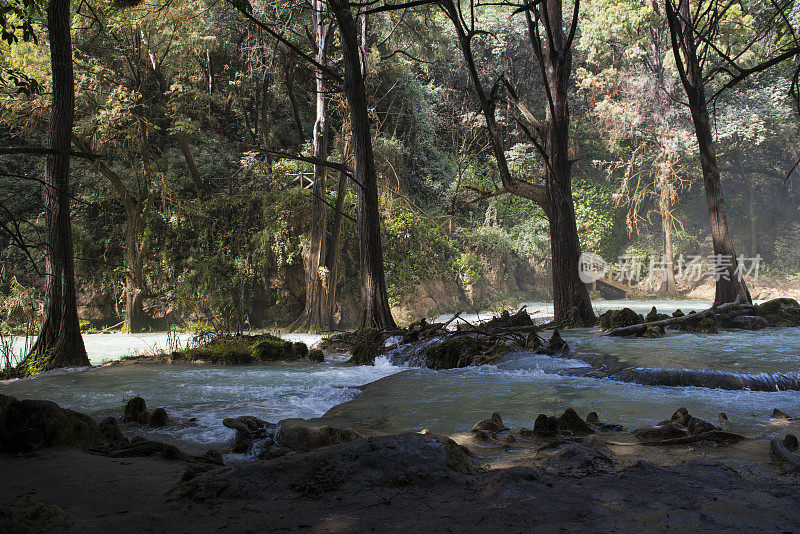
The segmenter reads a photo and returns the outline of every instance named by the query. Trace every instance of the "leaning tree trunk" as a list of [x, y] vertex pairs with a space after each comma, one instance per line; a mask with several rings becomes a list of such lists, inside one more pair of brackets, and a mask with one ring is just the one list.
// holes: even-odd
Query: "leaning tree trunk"
[[596, 321], [586, 284], [579, 277], [580, 245], [571, 188], [571, 160], [569, 156], [569, 119], [568, 90], [571, 71], [571, 51], [567, 44], [567, 38], [563, 31], [562, 0], [548, 0], [542, 8], [548, 12], [545, 19], [552, 42], [542, 48], [546, 82], [549, 88], [544, 127], [544, 147], [548, 160], [546, 183], [549, 205], [549, 222], [552, 262], [554, 315], [556, 320], [566, 324], [593, 325]]
[[354, 179], [357, 189], [357, 224], [359, 243], [361, 298], [360, 303], [362, 307], [361, 322], [362, 327], [384, 328], [396, 326], [390, 311], [386, 289], [380, 229], [377, 188], [377, 177], [374, 162], [364, 76], [359, 53], [358, 30], [347, 0], [330, 0], [330, 6], [338, 24], [341, 42], [344, 71], [344, 88], [348, 104], [352, 136], [352, 144], [354, 159]]
[[70, 28], [70, 2], [66, 0], [50, 0], [48, 4], [48, 33], [50, 45], [53, 92], [48, 138], [48, 148], [57, 152], [46, 157], [44, 192], [45, 216], [45, 297], [44, 314], [40, 334], [31, 352], [20, 365], [20, 373], [24, 376], [47, 370], [65, 367], [86, 366], [90, 364], [80, 332], [77, 310], [77, 299], [74, 272], [74, 258], [70, 214], [70, 192], [69, 188], [71, 140], [75, 101]]

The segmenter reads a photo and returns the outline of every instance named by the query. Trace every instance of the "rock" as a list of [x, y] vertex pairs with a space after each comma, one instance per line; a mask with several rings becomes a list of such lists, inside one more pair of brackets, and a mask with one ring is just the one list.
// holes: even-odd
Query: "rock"
[[544, 414], [539, 414], [534, 423], [533, 433], [543, 436], [553, 436], [557, 435], [559, 428], [559, 420], [552, 416], [548, 416]]
[[537, 353], [542, 354], [546, 354], [552, 356], [565, 356], [570, 350], [568, 345], [561, 337], [558, 329], [554, 329], [550, 339], [546, 345], [536, 350]]
[[800, 419], [796, 417], [791, 416], [781, 410], [774, 408], [772, 415], [772, 419], [780, 421], [794, 421]]
[[166, 426], [168, 419], [168, 414], [164, 408], [156, 408], [150, 415], [148, 424], [152, 427], [161, 427]]
[[[713, 314], [706, 314], [699, 317], [694, 317], [690, 319], [674, 324], [673, 327], [683, 331], [701, 333], [717, 333], [719, 329], [719, 324], [716, 318]], [[688, 315], [701, 315], [697, 314], [691, 313]]]
[[718, 421], [719, 427], [723, 430], [727, 430], [729, 425], [729, 421], [727, 416], [726, 413], [719, 413], [718, 417]]
[[672, 313], [672, 317], [675, 318], [681, 317], [685, 316], [684, 311], [683, 313], [681, 309], [677, 309]]
[[765, 318], [770, 326], [800, 326], [800, 305], [796, 300], [789, 298], [777, 298], [763, 303], [757, 306], [757, 315]]
[[245, 453], [249, 451], [255, 440], [270, 438], [273, 436], [277, 425], [262, 420], [253, 416], [242, 416], [235, 418], [224, 418], [223, 425], [236, 431], [232, 446], [232, 452], [237, 453]]
[[784, 438], [783, 443], [787, 450], [791, 452], [798, 452], [798, 439], [795, 435], [791, 434], [787, 434]]
[[293, 343], [269, 334], [259, 335], [257, 340], [252, 346], [252, 354], [255, 359], [262, 362], [290, 361], [305, 357], [308, 351], [307, 347], [302, 343]]
[[580, 444], [576, 443], [564, 442], [554, 452], [548, 452], [542, 462], [543, 468], [550, 473], [560, 476], [582, 477], [607, 471], [612, 468], [615, 462], [615, 456], [597, 436], [590, 436], [585, 442]]
[[659, 313], [654, 305], [645, 317], [645, 322], [652, 322], [667, 319], [671, 316], [664, 314]]
[[301, 342], [295, 342], [292, 344], [292, 348], [295, 358], [304, 358], [308, 356], [309, 352], [309, 348], [305, 343]]
[[88, 415], [62, 408], [50, 401], [34, 400], [26, 400], [20, 401], [13, 397], [0, 395], [0, 451], [8, 453], [16, 453], [33, 451], [48, 447], [73, 447], [103, 445], [107, 443], [96, 422]]
[[641, 428], [633, 431], [633, 436], [640, 442], [650, 442], [685, 437], [690, 434], [685, 427], [677, 423], [669, 422], [668, 423], [647, 428]]
[[496, 412], [492, 414], [491, 418], [482, 420], [476, 423], [470, 431], [474, 433], [479, 431], [483, 431], [493, 433], [509, 430], [504, 424], [499, 413]]
[[689, 414], [686, 408], [681, 407], [672, 415], [671, 422], [680, 424], [686, 428], [691, 436], [720, 429], [709, 423], [693, 416]]
[[654, 339], [663, 337], [665, 334], [665, 329], [661, 326], [653, 325], [649, 325], [646, 329], [641, 335], [641, 337], [646, 338]]
[[592, 424], [600, 424], [600, 420], [598, 414], [593, 411], [588, 413], [586, 418], [586, 422]]
[[262, 449], [255, 455], [260, 460], [269, 460], [283, 456], [284, 456], [292, 452], [292, 450], [288, 448], [273, 445]]
[[483, 327], [492, 328], [509, 328], [518, 327], [533, 326], [534, 322], [531, 318], [527, 311], [523, 308], [518, 311], [514, 315], [510, 315], [509, 311], [503, 310], [500, 315], [493, 318], [482, 325]]
[[480, 336], [466, 336], [462, 335], [429, 346], [424, 350], [425, 366], [431, 369], [438, 370], [474, 366], [497, 363], [510, 348], [506, 345], [489, 338]]
[[632, 310], [629, 308], [624, 308], [620, 310], [610, 310], [604, 313], [600, 317], [600, 321], [601, 329], [606, 330], [640, 324], [643, 322], [642, 318]]
[[747, 330], [759, 330], [768, 327], [769, 325], [768, 321], [764, 317], [747, 315], [740, 315], [730, 320], [729, 325], [732, 327]]
[[563, 432], [568, 431], [574, 434], [591, 434], [595, 432], [572, 408], [568, 408], [558, 419], [558, 430]]
[[316, 363], [320, 363], [324, 362], [324, 354], [322, 350], [318, 349], [311, 349], [308, 353], [308, 357], [310, 361]]
[[444, 479], [463, 480], [463, 475], [473, 472], [473, 463], [468, 451], [448, 438], [414, 433], [377, 437], [342, 444], [299, 454], [290, 454], [273, 460], [244, 463], [204, 473], [187, 482], [180, 483], [168, 492], [171, 499], [188, 499], [202, 502], [211, 499], [236, 499], [268, 501], [287, 498], [287, 488], [300, 495], [317, 496], [335, 491], [354, 492], [373, 486], [404, 487], [414, 484], [422, 484]]
[[120, 429], [116, 418], [112, 417], [107, 417], [99, 423], [98, 428], [101, 433], [113, 448], [118, 448], [129, 444], [129, 440], [124, 436]]
[[137, 396], [130, 400], [126, 405], [124, 415], [122, 420], [125, 422], [134, 422], [144, 424], [148, 424], [150, 415], [147, 410], [145, 400], [141, 397]]
[[347, 362], [358, 365], [374, 365], [375, 358], [383, 351], [384, 339], [383, 332], [372, 328], [365, 328], [351, 333], [350, 335], [351, 345], [351, 357]]
[[363, 437], [352, 429], [343, 429], [327, 426], [314, 427], [282, 421], [278, 425], [273, 439], [278, 446], [297, 451], [305, 452], [324, 447], [358, 440]]

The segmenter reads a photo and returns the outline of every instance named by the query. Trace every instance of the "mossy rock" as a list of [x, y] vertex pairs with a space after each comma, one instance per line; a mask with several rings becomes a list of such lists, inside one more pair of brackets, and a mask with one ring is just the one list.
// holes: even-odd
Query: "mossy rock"
[[653, 322], [668, 319], [670, 316], [666, 314], [658, 313], [658, 311], [654, 305], [645, 317], [645, 322]]
[[470, 336], [459, 336], [431, 346], [425, 349], [426, 367], [436, 370], [458, 368], [497, 363], [509, 349], [507, 345], [483, 338]]
[[719, 330], [719, 323], [714, 315], [703, 315], [702, 317], [684, 321], [674, 326], [683, 331], [699, 333], [717, 333]]
[[629, 308], [623, 308], [620, 310], [610, 310], [604, 313], [600, 317], [600, 325], [603, 330], [607, 330], [635, 325], [643, 322], [641, 315], [637, 314]]
[[311, 349], [308, 353], [309, 360], [315, 363], [320, 363], [324, 362], [324, 354], [322, 350], [318, 349]]
[[170, 358], [174, 361], [186, 361], [219, 364], [249, 364], [259, 362], [292, 361], [305, 357], [308, 353], [308, 348], [304, 343], [287, 341], [271, 334], [262, 334], [258, 335], [246, 335], [219, 337], [204, 345], [173, 353]]
[[778, 298], [763, 303], [757, 306], [757, 311], [758, 315], [765, 318], [770, 326], [800, 326], [800, 303], [793, 299], [789, 298]]
[[364, 328], [351, 333], [351, 357], [347, 362], [359, 365], [374, 365], [375, 358], [380, 355], [383, 348], [384, 340], [384, 336], [382, 332], [378, 330], [370, 328]]
[[654, 339], [663, 337], [665, 335], [665, 331], [662, 326], [650, 325], [646, 329], [641, 335], [641, 337]]
[[673, 319], [674, 318], [677, 318], [685, 316], [684, 312], [680, 309], [676, 309], [672, 314]]
[[[267, 334], [260, 337], [252, 346], [252, 354], [255, 360], [263, 362], [282, 361], [290, 361], [300, 357], [294, 343], [282, 339], [271, 335]], [[307, 348], [304, 344], [300, 343], [303, 347], [307, 354]]]

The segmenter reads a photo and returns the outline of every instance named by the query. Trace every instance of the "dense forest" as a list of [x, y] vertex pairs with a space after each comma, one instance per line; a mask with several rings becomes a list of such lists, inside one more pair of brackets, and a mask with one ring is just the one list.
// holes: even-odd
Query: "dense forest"
[[[661, 4], [635, 0], [593, 0], [539, 8], [538, 4], [425, 2], [389, 3], [198, 1], [71, 1], [69, 4], [74, 110], [67, 191], [72, 230], [78, 310], [84, 329], [117, 326], [133, 331], [193, 323], [234, 331], [277, 324], [315, 330], [412, 320], [466, 306], [475, 309], [526, 298], [551, 299], [575, 323], [593, 322], [589, 293], [574, 270], [580, 250], [610, 261], [623, 257], [685, 258], [718, 254], [761, 259], [760, 276], [789, 283], [800, 275], [800, 198], [798, 191], [797, 27], [800, 7], [791, 2], [690, 2]], [[45, 299], [48, 203], [45, 153], [58, 81], [50, 60], [54, 46], [47, 21], [58, 1], [4, 0], [3, 17], [1, 120], [0, 289], [6, 331], [39, 321], [29, 309]], [[686, 294], [703, 281], [648, 278], [645, 259], [638, 284], [646, 294]], [[717, 300], [732, 300], [747, 288], [717, 288]], [[725, 195], [721, 212], [712, 210], [708, 195]]]

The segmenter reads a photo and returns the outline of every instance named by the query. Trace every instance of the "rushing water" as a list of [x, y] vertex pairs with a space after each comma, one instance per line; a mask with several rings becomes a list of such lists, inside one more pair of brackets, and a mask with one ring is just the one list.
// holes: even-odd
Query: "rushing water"
[[[580, 376], [591, 369], [587, 363], [593, 354], [610, 354], [630, 369], [680, 369], [694, 377], [701, 371], [714, 376], [725, 373], [737, 376], [797, 375], [799, 368], [800, 328], [726, 333], [715, 335], [672, 333], [660, 340], [603, 337], [594, 329], [576, 329], [562, 334], [574, 350], [569, 359], [524, 353], [509, 354], [499, 365], [438, 371], [392, 365], [387, 358], [380, 358], [374, 367], [348, 366], [340, 355], [331, 357], [323, 364], [299, 363], [249, 366], [151, 365], [111, 366], [76, 372], [54, 372], [25, 380], [0, 383], [0, 392], [23, 398], [44, 398], [97, 417], [121, 414], [125, 401], [138, 394], [145, 398], [150, 408], [164, 406], [173, 420], [164, 430], [126, 429], [196, 450], [222, 445], [232, 434], [220, 423], [224, 417], [251, 414], [273, 422], [288, 417], [310, 418], [325, 415], [332, 424], [353, 425], [366, 431], [387, 432], [428, 428], [436, 432], [453, 433], [467, 431], [474, 422], [498, 410], [512, 427], [531, 426], [538, 413], [559, 413], [570, 406], [583, 414], [593, 409], [610, 422], [619, 422], [629, 427], [661, 420], [683, 405], [700, 417], [714, 420], [719, 412], [727, 412], [735, 431], [754, 432], [762, 430], [773, 408], [800, 415], [800, 392], [711, 389], [704, 387], [652, 385]], [[146, 352], [175, 343], [162, 334], [138, 335], [109, 334], [84, 336], [92, 362], [118, 358], [133, 351]], [[680, 301], [611, 301], [595, 303], [596, 310], [629, 306], [646, 313], [654, 303], [660, 311], [704, 309], [709, 303]], [[528, 309], [545, 318], [548, 311], [543, 303], [531, 303]], [[290, 336], [313, 345], [320, 336]]]

